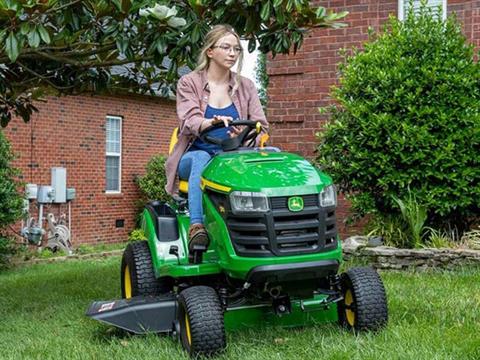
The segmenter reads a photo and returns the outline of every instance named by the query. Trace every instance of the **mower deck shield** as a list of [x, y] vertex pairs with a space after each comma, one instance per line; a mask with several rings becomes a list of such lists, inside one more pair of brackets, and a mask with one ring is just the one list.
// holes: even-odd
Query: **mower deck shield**
[[168, 294], [163, 296], [147, 297], [140, 296], [127, 299], [104, 301], [96, 301], [92, 303], [87, 311], [86, 315], [94, 319], [123, 329], [136, 334], [170, 332], [174, 330], [174, 322], [176, 318], [177, 304], [176, 296], [172, 294]]

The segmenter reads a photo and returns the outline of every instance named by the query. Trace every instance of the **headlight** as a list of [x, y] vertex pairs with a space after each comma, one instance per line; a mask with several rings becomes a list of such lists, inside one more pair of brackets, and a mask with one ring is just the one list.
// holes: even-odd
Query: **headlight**
[[256, 192], [247, 192], [235, 191], [230, 194], [231, 208], [234, 213], [241, 212], [265, 212], [269, 210], [268, 200], [265, 194]]
[[322, 207], [327, 207], [336, 206], [337, 204], [336, 189], [334, 185], [329, 185], [322, 190], [319, 195], [320, 205]]

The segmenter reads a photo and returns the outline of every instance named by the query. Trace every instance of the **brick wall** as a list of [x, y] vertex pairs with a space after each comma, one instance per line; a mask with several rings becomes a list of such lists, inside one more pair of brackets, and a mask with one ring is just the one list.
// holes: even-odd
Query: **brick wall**
[[[317, 29], [312, 32], [296, 55], [278, 56], [274, 59], [269, 58], [267, 69], [270, 79], [268, 94], [269, 98], [267, 116], [273, 127], [272, 143], [290, 151], [298, 152], [309, 158], [314, 157], [317, 143], [315, 135], [326, 121], [326, 117], [318, 113], [318, 108], [330, 104], [332, 100], [329, 96], [330, 87], [337, 82], [337, 65], [342, 59], [338, 50], [345, 48], [360, 47], [368, 38], [367, 33], [369, 26], [378, 31], [391, 14], [396, 16], [398, 9], [398, 0], [330, 0], [328, 1], [312, 1], [313, 6], [323, 6], [336, 12], [346, 10], [350, 13], [345, 19], [348, 26], [342, 29]], [[448, 0], [448, 13], [455, 12], [463, 25], [464, 33], [471, 42], [480, 48], [480, 1]], [[346, 227], [342, 223], [348, 215], [348, 202], [340, 196], [337, 215], [342, 236], [358, 232], [364, 223]]]
[[[51, 167], [65, 167], [67, 171], [67, 187], [75, 187], [77, 199], [72, 202], [72, 234], [74, 243], [116, 242], [127, 239], [128, 232], [133, 229], [137, 209], [135, 205], [139, 195], [134, 180], [136, 176], [144, 173], [146, 163], [153, 155], [167, 152], [171, 131], [177, 124], [174, 102], [145, 96], [101, 97], [80, 96], [76, 97], [49, 98], [47, 103], [40, 103], [38, 107], [40, 112], [34, 115], [32, 121], [26, 125], [21, 119], [14, 119], [4, 131], [18, 157], [14, 163], [23, 172], [23, 182], [49, 185], [51, 181]], [[121, 194], [105, 194], [105, 123], [107, 115], [122, 116], [122, 167]], [[117, 219], [124, 219], [124, 227], [118, 228], [114, 225]], [[59, 205], [52, 205], [51, 209], [56, 216], [59, 210]], [[62, 205], [62, 211], [66, 211], [66, 205]]]

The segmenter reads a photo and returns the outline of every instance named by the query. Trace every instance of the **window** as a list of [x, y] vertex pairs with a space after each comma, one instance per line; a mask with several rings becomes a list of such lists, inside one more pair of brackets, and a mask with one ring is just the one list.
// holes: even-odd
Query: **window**
[[107, 116], [106, 121], [106, 193], [121, 193], [121, 150], [122, 118], [114, 116]]
[[[438, 7], [442, 7], [440, 12], [442, 19], [446, 19], [447, 15], [447, 0], [427, 0], [427, 6], [437, 11]], [[405, 15], [409, 9], [410, 5], [410, 0], [399, 0], [398, 17], [401, 20], [405, 19]], [[413, 8], [415, 12], [420, 8], [422, 0], [413, 0]]]

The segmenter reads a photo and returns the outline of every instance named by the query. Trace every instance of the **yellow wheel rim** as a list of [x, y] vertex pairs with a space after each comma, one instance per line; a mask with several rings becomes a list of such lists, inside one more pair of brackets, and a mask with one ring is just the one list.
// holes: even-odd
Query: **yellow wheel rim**
[[348, 325], [353, 327], [355, 323], [355, 313], [351, 308], [351, 307], [354, 302], [352, 293], [350, 289], [348, 289], [345, 294], [345, 298], [344, 302], [346, 306], [345, 312], [346, 318]]
[[190, 346], [192, 342], [191, 337], [190, 325], [189, 322], [188, 316], [185, 312], [185, 325], [187, 341]]
[[126, 299], [130, 299], [132, 296], [132, 290], [131, 279], [130, 275], [129, 266], [127, 265], [124, 270], [124, 283], [125, 297]]

